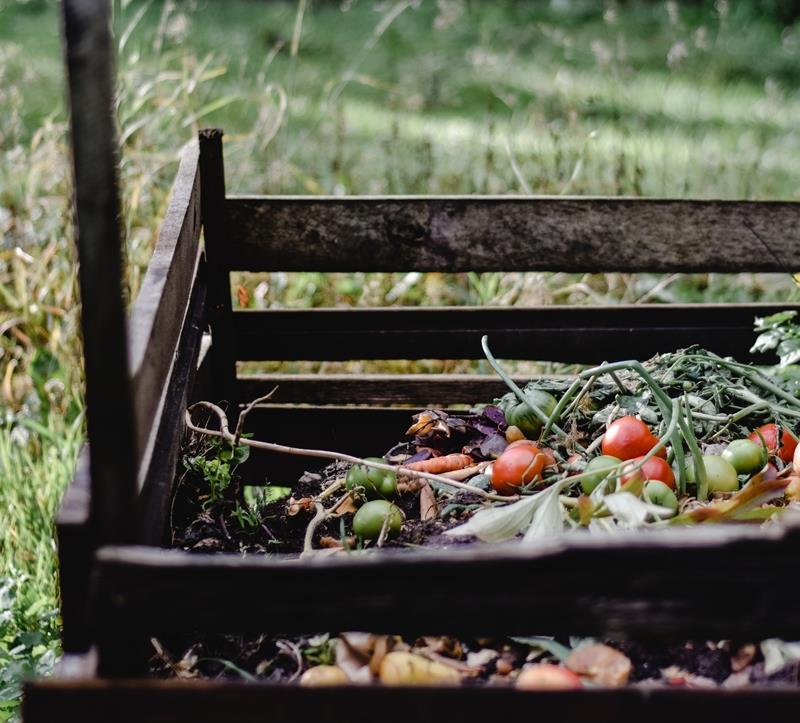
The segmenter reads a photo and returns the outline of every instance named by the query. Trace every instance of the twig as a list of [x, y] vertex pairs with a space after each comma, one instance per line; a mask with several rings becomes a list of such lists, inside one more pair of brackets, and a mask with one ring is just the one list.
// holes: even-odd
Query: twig
[[444, 472], [441, 476], [445, 477], [450, 480], [462, 481], [462, 480], [467, 479], [481, 472], [488, 467], [492, 463], [489, 461], [485, 461], [468, 467], [448, 472]]
[[391, 517], [391, 513], [385, 515], [383, 523], [376, 543], [377, 547], [380, 548], [382, 547], [386, 539], [388, 532]]
[[320, 502], [315, 502], [316, 514], [308, 524], [304, 538], [303, 553], [313, 552], [313, 535], [319, 525], [325, 520], [329, 513]]
[[[319, 501], [322, 496], [318, 496], [315, 500], [316, 513], [307, 526], [304, 538], [303, 554], [313, 552], [313, 536], [316, 530], [325, 520], [334, 515], [339, 508], [346, 501], [352, 497], [351, 492], [347, 491], [330, 509], [326, 509]], [[340, 479], [325, 490], [324, 494], [335, 487], [338, 488], [341, 483]]]
[[342, 487], [344, 483], [344, 478], [339, 478], [322, 491], [319, 495], [316, 496], [315, 500], [320, 501], [326, 498]]
[[[412, 470], [402, 466], [395, 466], [366, 460], [347, 454], [329, 451], [294, 447], [244, 438], [240, 438], [240, 444], [277, 453], [341, 461], [393, 472], [424, 479], [476, 494], [492, 501], [512, 502], [518, 499], [516, 495], [504, 496], [484, 491], [479, 488], [434, 474]], [[205, 401], [200, 401], [188, 408], [185, 416], [187, 427], [195, 433], [222, 438], [231, 443], [236, 439], [230, 431], [226, 415], [218, 405]], [[197, 408], [209, 409], [217, 415], [221, 429], [211, 429], [197, 426], [193, 421], [191, 414]]]
[[271, 398], [273, 394], [277, 391], [278, 386], [275, 386], [270, 392], [250, 402], [241, 412], [238, 419], [234, 437], [232, 444], [234, 447], [239, 446], [241, 435], [246, 417], [252, 410], [257, 405], [266, 401]]

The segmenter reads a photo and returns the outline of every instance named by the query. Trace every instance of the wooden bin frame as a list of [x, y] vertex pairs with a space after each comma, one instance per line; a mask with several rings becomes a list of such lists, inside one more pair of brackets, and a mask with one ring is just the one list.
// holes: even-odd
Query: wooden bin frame
[[[296, 633], [353, 629], [464, 634], [531, 633], [531, 620], [550, 634], [728, 637], [800, 637], [799, 526], [791, 524], [760, 531], [722, 526], [603, 538], [573, 536], [530, 551], [512, 545], [309, 560], [195, 554], [162, 548], [187, 402], [194, 397], [227, 399], [232, 409], [279, 383], [275, 404], [253, 410], [247, 425], [257, 436], [291, 444], [312, 437], [317, 446], [370, 454], [395, 442], [410, 412], [386, 404], [464, 403], [502, 393], [502, 383], [484, 376], [236, 375], [237, 360], [443, 358], [479, 358], [481, 334], [488, 333], [498, 356], [547, 360], [593, 362], [616, 357], [645, 357], [665, 348], [694, 343], [739, 356], [752, 340], [752, 318], [787, 307], [772, 305], [715, 305], [434, 309], [231, 310], [231, 271], [453, 271], [534, 270], [687, 272], [784, 271], [800, 250], [800, 203], [545, 197], [227, 197], [220, 130], [205, 131], [184, 149], [160, 236], [126, 329], [112, 107], [113, 68], [107, 3], [103, 0], [63, 0], [69, 74], [90, 440], [57, 517], [65, 655], [56, 677], [27, 684], [24, 720], [171, 721], [261, 721], [267, 708], [278, 721], [340, 716], [345, 704], [351, 721], [372, 720], [377, 707], [386, 721], [428, 720], [537, 712], [568, 720], [591, 715], [592, 720], [674, 720], [676, 715], [776, 714], [799, 709], [800, 692], [758, 688], [745, 691], [605, 690], [530, 695], [510, 689], [430, 689], [338, 688], [312, 691], [283, 686], [148, 680], [142, 676], [142, 640], [157, 632], [226, 631]], [[291, 475], [308, 463], [254, 453], [250, 472]], [[212, 346], [202, 354], [203, 335], [210, 329]]]

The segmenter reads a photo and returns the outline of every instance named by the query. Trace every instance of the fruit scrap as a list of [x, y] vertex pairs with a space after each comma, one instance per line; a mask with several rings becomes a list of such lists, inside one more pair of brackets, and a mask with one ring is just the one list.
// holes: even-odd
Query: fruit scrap
[[516, 680], [515, 684], [518, 689], [531, 691], [536, 690], [559, 690], [574, 689], [583, 687], [581, 680], [574, 672], [562, 666], [545, 663], [540, 663], [526, 667], [522, 670]]
[[347, 684], [349, 680], [345, 672], [337, 666], [333, 665], [320, 665], [307, 669], [300, 678], [299, 684], [304, 687], [323, 687]]
[[407, 652], [395, 651], [387, 654], [381, 662], [379, 677], [383, 684], [392, 686], [415, 685], [458, 685], [462, 678], [455, 669], [437, 661], [433, 661], [419, 655]]
[[632, 664], [629, 658], [619, 651], [604, 644], [588, 644], [575, 649], [568, 657], [565, 662], [566, 668], [596, 684], [611, 687], [620, 687], [627, 684], [632, 668]]

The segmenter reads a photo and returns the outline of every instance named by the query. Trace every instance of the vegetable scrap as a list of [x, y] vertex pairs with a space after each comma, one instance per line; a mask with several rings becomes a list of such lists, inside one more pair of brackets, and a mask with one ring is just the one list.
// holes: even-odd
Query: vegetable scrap
[[181, 642], [153, 638], [152, 675], [179, 679], [224, 678], [319, 687], [352, 684], [380, 684], [390, 686], [481, 686], [514, 688], [525, 691], [634, 687], [700, 689], [734, 689], [755, 685], [800, 685], [800, 644], [771, 639], [759, 642], [716, 641], [708, 642], [693, 641], [663, 646], [585, 638], [556, 639], [545, 636], [477, 638], [462, 639], [445, 636], [423, 636], [415, 638], [347, 631], [336, 636], [326, 634], [293, 638], [258, 636], [217, 635], [182, 646]]
[[[761, 334], [753, 351], [777, 351], [782, 364], [767, 368], [722, 357], [696, 346], [660, 354], [646, 361], [619, 361], [588, 368], [570, 377], [539, 377], [520, 388], [493, 356], [487, 338], [482, 339], [486, 358], [508, 387], [508, 393], [494, 400], [477, 400], [469, 411], [430, 408], [412, 416], [391, 450], [369, 450], [374, 456], [359, 458], [342, 452], [291, 448], [244, 434], [250, 404], [241, 414], [236, 432], [229, 432], [225, 413], [216, 405], [201, 402], [186, 413], [192, 435], [186, 447], [172, 510], [173, 545], [187, 550], [318, 556], [370, 554], [383, 548], [447, 548], [457, 545], [506, 543], [533, 547], [561, 535], [602, 535], [634, 528], [641, 533], [671, 527], [718, 523], [771, 525], [800, 512], [800, 449], [797, 435], [800, 416], [800, 377], [797, 373], [797, 333], [790, 314], [756, 320]], [[501, 684], [527, 690], [641, 684], [732, 687], [787, 674], [796, 683], [800, 644], [769, 641], [690, 643], [678, 648], [652, 649], [605, 640], [568, 644], [548, 638], [464, 640], [347, 634], [332, 638], [223, 638], [193, 643], [173, 656], [165, 642], [154, 658], [154, 671], [167, 675], [245, 675], [316, 685], [379, 681], [385, 684]], [[327, 459], [327, 464], [310, 467], [298, 480], [250, 480], [245, 463], [253, 449]], [[209, 426], [199, 426], [200, 410], [210, 416]]]

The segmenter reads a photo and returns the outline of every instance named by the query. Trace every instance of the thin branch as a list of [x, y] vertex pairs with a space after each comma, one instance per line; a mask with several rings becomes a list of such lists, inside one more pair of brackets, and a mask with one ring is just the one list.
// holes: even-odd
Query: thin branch
[[270, 392], [250, 402], [241, 412], [238, 420], [233, 442], [233, 446], [235, 447], [239, 445], [246, 417], [257, 405], [270, 399], [279, 387], [276, 385]]
[[[402, 474], [409, 477], [424, 479], [458, 489], [470, 492], [493, 501], [514, 502], [519, 496], [504, 496], [484, 491], [479, 488], [438, 475], [410, 469], [403, 466], [392, 466], [387, 464], [369, 461], [352, 455], [324, 450], [310, 449], [294, 447], [245, 438], [241, 438], [239, 444], [277, 453], [326, 459], [346, 462]], [[233, 444], [236, 438], [230, 431], [225, 413], [219, 406], [210, 402], [201, 401], [192, 405], [186, 412], [186, 423], [188, 428], [195, 433], [222, 438]], [[220, 429], [211, 429], [194, 425], [191, 414], [196, 408], [205, 408], [215, 413], [220, 423]]]

